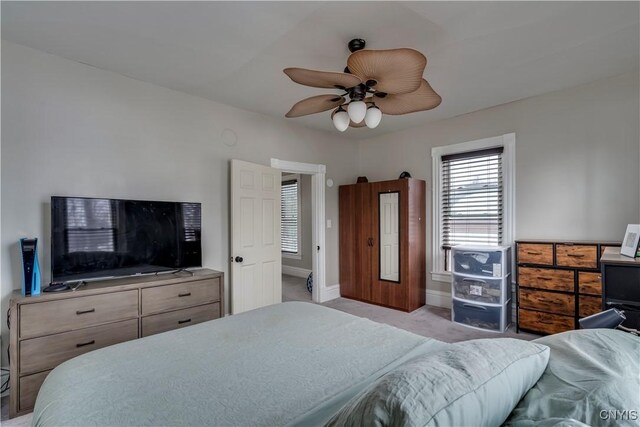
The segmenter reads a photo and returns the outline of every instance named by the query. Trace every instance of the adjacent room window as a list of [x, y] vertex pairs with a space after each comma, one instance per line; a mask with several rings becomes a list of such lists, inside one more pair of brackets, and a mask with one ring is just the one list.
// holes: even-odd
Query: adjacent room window
[[433, 271], [437, 280], [444, 280], [451, 268], [450, 249], [456, 245], [507, 245], [512, 243], [513, 233], [513, 163], [515, 135], [510, 134], [499, 137], [432, 149], [434, 168], [434, 212], [434, 250]]
[[281, 248], [283, 256], [296, 257], [300, 255], [300, 197], [300, 182], [299, 175], [285, 175], [282, 180], [281, 201]]

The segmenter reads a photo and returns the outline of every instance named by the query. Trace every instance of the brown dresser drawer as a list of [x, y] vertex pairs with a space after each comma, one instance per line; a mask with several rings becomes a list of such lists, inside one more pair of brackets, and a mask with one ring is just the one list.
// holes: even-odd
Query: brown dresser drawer
[[33, 337], [42, 335], [75, 330], [104, 323], [138, 317], [138, 290], [124, 291], [98, 295], [78, 297], [22, 305], [20, 309], [20, 334], [21, 338]]
[[548, 265], [553, 265], [553, 244], [548, 243], [518, 243], [518, 262], [521, 263]]
[[147, 336], [163, 332], [188, 326], [207, 321], [216, 319], [220, 317], [220, 303], [214, 303], [205, 305], [158, 314], [142, 318], [142, 336]]
[[521, 288], [519, 291], [519, 303], [520, 307], [543, 311], [551, 313], [564, 314], [569, 313], [573, 314], [575, 311], [575, 296], [567, 294], [541, 291]]
[[27, 411], [33, 409], [39, 390], [46, 377], [51, 371], [46, 371], [31, 375], [22, 377], [19, 380], [19, 411]]
[[574, 318], [572, 317], [520, 309], [519, 312], [519, 328], [551, 334], [562, 332], [574, 329]]
[[67, 360], [88, 352], [122, 342], [138, 338], [138, 319], [132, 319], [123, 322], [119, 322], [41, 337], [24, 340], [20, 342], [20, 373], [23, 375], [50, 369]]
[[579, 299], [579, 317], [586, 317], [598, 313], [602, 311], [602, 297], [580, 296]]
[[541, 268], [523, 267], [518, 267], [518, 280], [519, 286], [536, 288], [541, 289], [554, 290], [572, 292], [574, 291], [574, 272], [572, 271]]
[[557, 266], [591, 268], [597, 268], [597, 245], [556, 244], [556, 262]]
[[602, 292], [601, 273], [591, 272], [587, 272], [579, 271], [578, 275], [579, 293], [581, 294], [596, 295], [601, 296]]
[[147, 315], [156, 313], [199, 305], [209, 302], [216, 302], [220, 300], [220, 278], [188, 282], [172, 285], [153, 287], [142, 289], [142, 315]]

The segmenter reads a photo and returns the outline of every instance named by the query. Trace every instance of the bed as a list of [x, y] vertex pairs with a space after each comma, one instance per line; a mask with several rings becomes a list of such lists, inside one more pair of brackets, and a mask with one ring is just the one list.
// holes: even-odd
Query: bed
[[[49, 374], [39, 392], [34, 411], [33, 424], [37, 426], [146, 425], [323, 425], [389, 373], [420, 357], [425, 358], [455, 351], [455, 346], [314, 304], [289, 302], [120, 344], [85, 354], [60, 365]], [[638, 365], [638, 338], [614, 331], [600, 331], [598, 339], [589, 341], [589, 345], [617, 345], [627, 355], [612, 363], [604, 349], [594, 355], [601, 365], [608, 362], [609, 372], [597, 372], [603, 379], [616, 378], [617, 362], [626, 368], [625, 387], [639, 386]], [[540, 416], [564, 421], [580, 414], [573, 412], [560, 413], [561, 408], [551, 405], [549, 414], [533, 408], [536, 397], [527, 398], [540, 384], [557, 389], [567, 386], [546, 371], [536, 385], [520, 402], [507, 422], [516, 425], [534, 421]], [[579, 352], [581, 338], [574, 338], [568, 352], [556, 362], [565, 364], [573, 350]], [[552, 341], [550, 366], [556, 366]], [[589, 360], [585, 357], [583, 368], [589, 373]], [[549, 393], [549, 389], [539, 388], [541, 393]]]

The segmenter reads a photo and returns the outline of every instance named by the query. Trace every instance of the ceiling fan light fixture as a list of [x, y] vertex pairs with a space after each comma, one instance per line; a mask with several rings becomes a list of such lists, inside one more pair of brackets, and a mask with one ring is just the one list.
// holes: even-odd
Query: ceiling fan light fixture
[[367, 127], [371, 129], [376, 128], [380, 124], [382, 116], [382, 112], [375, 104], [371, 104], [367, 110], [364, 120]]
[[349, 103], [347, 111], [350, 118], [354, 123], [361, 123], [365, 118], [367, 110], [366, 102], [360, 100], [356, 100]]
[[349, 114], [342, 107], [338, 107], [332, 114], [332, 119], [334, 126], [338, 131], [343, 132], [349, 127], [350, 119]]

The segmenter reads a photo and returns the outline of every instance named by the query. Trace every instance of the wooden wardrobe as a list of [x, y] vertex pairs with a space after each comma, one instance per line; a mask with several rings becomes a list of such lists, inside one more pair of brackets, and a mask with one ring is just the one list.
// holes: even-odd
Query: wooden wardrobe
[[417, 309], [425, 304], [426, 267], [425, 262], [425, 229], [426, 225], [425, 206], [425, 182], [417, 179], [399, 179], [388, 181], [344, 185], [339, 187], [340, 289], [340, 296], [410, 312]]

